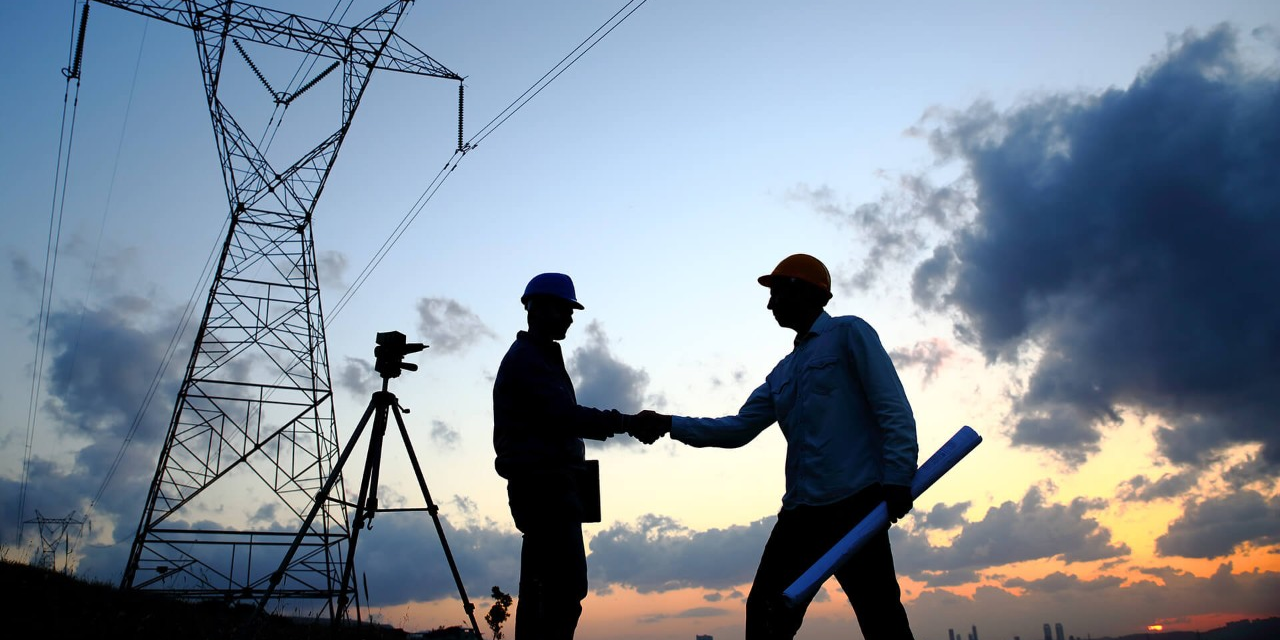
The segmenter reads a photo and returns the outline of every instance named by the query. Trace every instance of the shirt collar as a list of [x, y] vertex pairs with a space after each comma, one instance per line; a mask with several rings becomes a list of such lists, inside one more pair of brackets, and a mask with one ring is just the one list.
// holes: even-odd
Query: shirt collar
[[825, 331], [829, 328], [833, 321], [830, 315], [824, 309], [815, 320], [807, 332], [803, 334], [798, 334], [794, 341], [794, 345], [798, 347], [802, 343], [816, 336]]

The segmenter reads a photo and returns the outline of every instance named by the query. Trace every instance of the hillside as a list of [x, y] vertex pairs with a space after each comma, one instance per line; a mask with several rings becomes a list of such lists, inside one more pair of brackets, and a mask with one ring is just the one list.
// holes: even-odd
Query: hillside
[[403, 640], [407, 634], [397, 629], [370, 627], [342, 629], [335, 635], [329, 625], [298, 624], [276, 616], [263, 616], [256, 634], [245, 634], [253, 609], [245, 606], [231, 608], [217, 603], [177, 601], [155, 593], [123, 592], [111, 585], [85, 582], [58, 572], [7, 561], [0, 561], [0, 582], [11, 599], [7, 637], [51, 640], [92, 637], [123, 637], [138, 640], [187, 640], [251, 638], [262, 640], [358, 639], [367, 640]]
[[[174, 600], [156, 593], [122, 592], [111, 585], [86, 582], [58, 572], [0, 560], [0, 583], [13, 599], [9, 637], [51, 640], [91, 637], [126, 637], [135, 640], [224, 640], [240, 638], [262, 640], [407, 640], [407, 634], [401, 630], [380, 626], [342, 629], [335, 635], [329, 625], [298, 624], [277, 616], [265, 616], [256, 635], [244, 633], [252, 612], [250, 607], [230, 608], [213, 603], [193, 603]], [[1261, 620], [1240, 620], [1221, 628], [1202, 632], [1168, 632], [1093, 639], [1098, 640], [1274, 640], [1280, 637], [1280, 617]], [[450, 629], [427, 637], [454, 637]]]

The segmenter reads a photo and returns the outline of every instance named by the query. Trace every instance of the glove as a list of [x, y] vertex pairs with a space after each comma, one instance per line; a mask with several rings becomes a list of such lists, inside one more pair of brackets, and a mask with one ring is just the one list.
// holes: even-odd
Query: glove
[[896, 522], [913, 509], [913, 499], [910, 486], [900, 485], [884, 485], [884, 493], [888, 514], [891, 522]]

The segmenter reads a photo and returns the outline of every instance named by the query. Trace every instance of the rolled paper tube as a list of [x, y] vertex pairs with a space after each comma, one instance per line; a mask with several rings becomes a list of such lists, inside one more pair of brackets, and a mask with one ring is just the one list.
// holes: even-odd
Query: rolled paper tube
[[[846, 563], [850, 557], [860, 549], [870, 537], [887, 528], [889, 524], [887, 506], [883, 501], [783, 592], [784, 601], [791, 606], [811, 599], [821, 585]], [[911, 486], [912, 497], [917, 498], [978, 445], [983, 440], [971, 427], [964, 426], [935, 452], [917, 471]]]

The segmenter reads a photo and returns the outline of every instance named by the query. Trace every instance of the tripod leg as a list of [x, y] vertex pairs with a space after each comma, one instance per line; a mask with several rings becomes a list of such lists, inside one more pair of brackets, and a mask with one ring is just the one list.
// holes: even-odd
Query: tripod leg
[[350, 603], [347, 592], [356, 593], [357, 609], [357, 622], [362, 622], [360, 611], [358, 585], [354, 584], [355, 555], [360, 534], [366, 523], [377, 514], [377, 491], [379, 483], [381, 451], [387, 424], [387, 397], [375, 394], [371, 406], [374, 406], [374, 421], [360, 490], [350, 532], [348, 551], [342, 577], [337, 610], [332, 620], [335, 626], [346, 616]]
[[[286, 553], [277, 571], [271, 576], [267, 589], [260, 599], [255, 615], [262, 613], [274, 591], [278, 585], [320, 509], [329, 498], [332, 488], [341, 476], [341, 472], [368, 420], [374, 411], [375, 406], [372, 401], [366, 410], [325, 483], [317, 495], [314, 503], [295, 538]], [[337, 610], [332, 612], [337, 616]], [[331, 599], [330, 606], [334, 607]]]
[[443, 550], [456, 584], [463, 604], [477, 638], [482, 637], [474, 613], [475, 605], [469, 601], [459, 572], [445, 535], [441, 520], [438, 514], [439, 508], [432, 500], [421, 468], [411, 442], [398, 404], [393, 403], [391, 407], [410, 460], [429, 512], [434, 522]]

